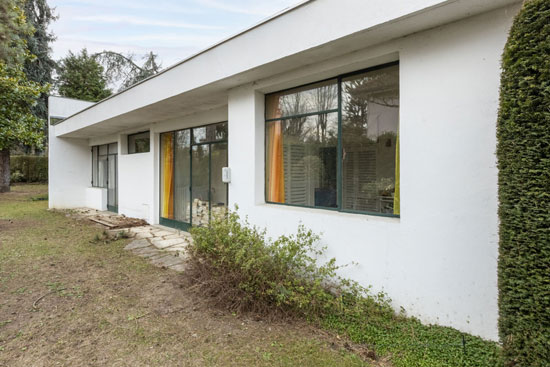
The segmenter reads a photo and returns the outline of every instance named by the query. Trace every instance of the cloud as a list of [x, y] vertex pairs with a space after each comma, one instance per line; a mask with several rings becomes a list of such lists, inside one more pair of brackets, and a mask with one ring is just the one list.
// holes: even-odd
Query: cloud
[[207, 7], [227, 12], [251, 15], [258, 15], [266, 17], [271, 15], [293, 4], [298, 3], [298, 1], [286, 0], [275, 0], [263, 2], [259, 1], [233, 1], [231, 5], [227, 2], [223, 2], [216, 0], [195, 0], [200, 4]]
[[90, 16], [78, 16], [74, 18], [74, 20], [81, 21], [99, 23], [125, 24], [160, 27], [179, 28], [202, 30], [221, 30], [225, 27], [211, 25], [199, 24], [193, 24], [182, 22], [176, 22], [157, 20], [145, 18], [129, 16], [111, 15], [94, 15]]
[[109, 50], [122, 53], [132, 53], [138, 56], [144, 55], [150, 51], [157, 53], [162, 63], [163, 68], [167, 67], [178, 62], [187, 57], [199, 51], [202, 48], [195, 46], [163, 47], [157, 47], [153, 49], [139, 45], [131, 44], [121, 44], [109, 42], [92, 41], [85, 39], [76, 39], [62, 39], [57, 41], [54, 50], [52, 57], [57, 60], [65, 57], [70, 50], [75, 53], [79, 52], [82, 48], [86, 48], [91, 53], [100, 52], [104, 50]]
[[88, 34], [77, 33], [69, 36], [65, 36], [60, 39], [70, 41], [83, 41], [101, 43], [118, 44], [138, 44], [142, 47], [147, 47], [152, 44], [156, 49], [159, 45], [166, 45], [170, 47], [175, 47], [190, 46], [204, 48], [221, 40], [224, 36], [210, 36], [186, 34], [184, 35], [172, 33], [152, 34], [152, 33], [122, 36], [118, 36], [114, 39], [111, 37], [91, 36]]
[[102, 4], [102, 2], [97, 0], [50, 0], [52, 6], [60, 7], [75, 6], [79, 7], [89, 5], [94, 7], [103, 6], [110, 9], [115, 8], [119, 8], [137, 10], [146, 10], [158, 12], [173, 13], [196, 14], [200, 14], [204, 12], [202, 9], [186, 6], [182, 6], [169, 0], [161, 1], [151, 1], [147, 0], [143, 1], [135, 0], [111, 0]]

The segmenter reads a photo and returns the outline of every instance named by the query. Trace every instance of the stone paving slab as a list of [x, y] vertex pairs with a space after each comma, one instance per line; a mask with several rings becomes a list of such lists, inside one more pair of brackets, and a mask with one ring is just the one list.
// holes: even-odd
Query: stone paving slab
[[168, 248], [168, 247], [185, 244], [186, 242], [183, 238], [169, 239], [162, 239], [153, 238], [150, 242], [156, 247], [160, 249]]
[[145, 248], [150, 246], [150, 244], [147, 240], [143, 239], [136, 239], [128, 244], [124, 249], [127, 250], [132, 250], [140, 248]]
[[179, 264], [183, 262], [181, 258], [180, 257], [168, 254], [154, 259], [151, 261], [154, 265], [167, 267], [172, 266]]
[[134, 239], [124, 248], [133, 254], [147, 259], [156, 266], [167, 268], [176, 271], [181, 272], [185, 270], [186, 248], [191, 243], [192, 239], [191, 235], [187, 232], [182, 231], [158, 225], [138, 225], [140, 220], [135, 220], [115, 213], [98, 211], [93, 209], [85, 208], [78, 208], [71, 212], [78, 218], [86, 219], [93, 218], [100, 218], [102, 221], [116, 223], [128, 223], [129, 228], [106, 229], [112, 236], [116, 236], [123, 232], [125, 236]]

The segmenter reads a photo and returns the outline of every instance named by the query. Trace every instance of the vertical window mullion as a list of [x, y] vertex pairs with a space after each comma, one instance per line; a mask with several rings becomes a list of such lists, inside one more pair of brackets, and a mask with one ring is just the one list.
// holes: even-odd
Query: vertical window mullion
[[192, 155], [194, 139], [193, 129], [189, 129], [190, 131], [189, 158], [190, 162], [189, 167], [189, 181], [190, 179], [189, 188], [190, 207], [189, 214], [189, 219], [190, 226], [192, 226], [193, 220], [193, 200], [194, 202], [193, 195], [193, 179], [192, 172], [193, 160]]
[[176, 167], [175, 163], [176, 147], [176, 132], [173, 132], [172, 135], [172, 209], [172, 217], [171, 219], [175, 220], [176, 216], [175, 213], [176, 205], [175, 183]]
[[342, 79], [340, 76], [337, 83], [338, 85], [338, 126], [337, 153], [337, 206], [338, 210], [342, 210], [342, 175], [343, 157], [342, 134]]

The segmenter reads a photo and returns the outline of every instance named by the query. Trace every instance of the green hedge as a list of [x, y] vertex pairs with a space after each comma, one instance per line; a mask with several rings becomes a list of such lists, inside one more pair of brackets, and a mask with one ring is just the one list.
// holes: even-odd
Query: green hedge
[[500, 242], [499, 247], [499, 305], [500, 311], [499, 330], [503, 348], [505, 367], [550, 367], [550, 0], [533, 0], [526, 3], [514, 22], [503, 54], [500, 103], [497, 133], [498, 142]]
[[10, 159], [10, 164], [11, 182], [48, 182], [48, 158], [43, 156], [28, 156], [24, 155], [22, 156], [12, 156]]

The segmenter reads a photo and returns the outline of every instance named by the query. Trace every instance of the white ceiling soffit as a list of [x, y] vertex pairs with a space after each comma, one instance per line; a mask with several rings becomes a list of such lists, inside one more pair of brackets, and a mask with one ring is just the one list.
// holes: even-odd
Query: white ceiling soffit
[[238, 86], [362, 49], [383, 42], [515, 3], [520, 0], [450, 0], [446, 1], [426, 0], [310, 0], [302, 3], [180, 62], [158, 74], [75, 114], [56, 126], [55, 135], [61, 137], [91, 137], [100, 136], [152, 122], [156, 122], [204, 111], [227, 104], [227, 90]]

